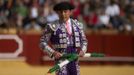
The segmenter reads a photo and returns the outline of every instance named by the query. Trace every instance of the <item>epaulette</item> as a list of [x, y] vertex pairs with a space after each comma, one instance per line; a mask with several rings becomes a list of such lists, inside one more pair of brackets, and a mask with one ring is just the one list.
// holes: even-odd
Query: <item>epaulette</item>
[[81, 29], [83, 29], [83, 24], [77, 20], [76, 19], [72, 20], [74, 19], [71, 20]]
[[52, 31], [56, 31], [58, 29], [59, 25], [57, 21], [55, 21], [51, 23], [48, 23], [49, 26]]

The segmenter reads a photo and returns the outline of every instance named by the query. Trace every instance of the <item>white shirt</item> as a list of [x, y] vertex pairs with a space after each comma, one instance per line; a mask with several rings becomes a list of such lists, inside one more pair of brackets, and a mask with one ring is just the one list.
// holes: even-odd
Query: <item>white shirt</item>
[[116, 4], [108, 6], [107, 6], [106, 10], [106, 14], [110, 16], [115, 16], [120, 14], [120, 9], [118, 5]]

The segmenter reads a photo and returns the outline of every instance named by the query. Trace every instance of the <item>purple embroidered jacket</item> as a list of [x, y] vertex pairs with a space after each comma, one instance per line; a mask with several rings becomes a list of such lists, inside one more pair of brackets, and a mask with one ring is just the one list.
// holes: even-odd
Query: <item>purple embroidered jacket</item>
[[[64, 50], [68, 47], [66, 46], [69, 46], [68, 42], [68, 38], [67, 38], [68, 36], [64, 23], [63, 23], [59, 21], [55, 21], [55, 22], [47, 24], [47, 25], [44, 31], [40, 40], [40, 46], [42, 49], [43, 50], [48, 53], [50, 57], [51, 57], [53, 53], [55, 50], [59, 50], [62, 49], [64, 53], [66, 51]], [[73, 32], [72, 30], [73, 34], [72, 32], [73, 39], [72, 42], [74, 43], [70, 44], [77, 48], [81, 48], [81, 51], [82, 49], [85, 53], [87, 50], [87, 45], [88, 43], [85, 35], [83, 29], [83, 24], [76, 20], [70, 19], [71, 21], [72, 28]], [[50, 41], [52, 45], [53, 46], [51, 46], [47, 43]]]

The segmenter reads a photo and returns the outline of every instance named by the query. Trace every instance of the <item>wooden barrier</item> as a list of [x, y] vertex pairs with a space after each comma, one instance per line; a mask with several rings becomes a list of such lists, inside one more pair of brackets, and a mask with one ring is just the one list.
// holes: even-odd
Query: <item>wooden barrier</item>
[[[87, 35], [87, 38], [89, 43], [88, 47], [88, 51], [86, 52], [95, 52], [104, 53], [109, 57], [129, 57], [133, 58], [134, 56], [134, 36], [132, 35], [104, 35], [90, 34], [92, 35]], [[30, 64], [42, 64], [43, 60], [43, 56], [46, 54], [42, 52], [39, 47], [39, 43], [40, 35], [38, 34], [34, 35], [36, 34], [30, 34], [32, 35], [28, 34], [29, 35], [25, 34], [21, 34], [17, 36], [22, 39], [23, 43], [23, 51], [18, 57], [22, 56], [26, 57], [26, 62], [28, 62]], [[0, 53], [3, 53], [14, 52], [18, 46], [17, 43], [16, 43], [12, 40], [7, 40], [9, 41], [5, 40], [5, 41], [1, 39], [0, 40]]]

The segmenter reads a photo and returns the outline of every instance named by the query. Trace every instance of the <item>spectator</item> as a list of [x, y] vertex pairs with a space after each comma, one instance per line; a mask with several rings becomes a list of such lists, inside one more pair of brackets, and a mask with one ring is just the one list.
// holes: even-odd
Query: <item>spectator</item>
[[28, 12], [29, 12], [27, 7], [26, 7], [22, 1], [23, 0], [17, 0], [16, 4], [13, 9], [13, 13], [15, 17], [16, 15], [16, 21], [15, 21], [17, 25], [18, 28], [23, 28], [23, 23], [24, 25], [23, 20], [28, 16]]
[[37, 0], [33, 0], [32, 4], [30, 8], [30, 14], [29, 14], [31, 19], [35, 19], [33, 18], [37, 19], [39, 15], [38, 11], [39, 13], [38, 7], [39, 9], [39, 5], [37, 4]]
[[25, 25], [24, 30], [29, 31], [27, 30], [32, 30], [41, 31], [42, 28], [41, 27], [36, 21], [36, 19], [31, 19], [29, 23]]
[[50, 8], [49, 13], [46, 17], [46, 21], [49, 22], [53, 22], [59, 19], [58, 14], [57, 16], [57, 12], [56, 14], [52, 9], [53, 8]]
[[73, 5], [74, 3], [75, 9], [73, 11], [73, 18], [78, 19], [79, 15], [80, 17], [81, 11], [79, 10], [81, 10], [80, 6], [80, 2], [76, 0], [74, 0]]
[[[71, 17], [75, 18], [82, 22], [86, 24], [85, 26], [88, 30], [88, 28], [93, 28], [99, 25], [103, 25], [103, 24], [111, 28], [120, 29], [124, 28], [125, 25], [131, 25], [127, 28], [129, 29], [131, 26], [133, 30], [134, 29], [133, 16], [134, 6], [134, 1], [132, 0], [0, 0], [0, 27], [2, 27], [7, 28], [5, 27], [11, 28], [9, 27], [21, 28], [25, 27], [26, 24], [29, 23], [30, 19], [34, 19], [36, 18], [39, 25], [40, 25], [43, 27], [45, 27], [45, 23], [51, 21], [55, 20], [56, 17], [56, 14], [52, 12], [51, 14], [51, 6], [52, 8], [54, 4], [64, 1], [67, 1], [73, 4], [74, 4], [75, 8], [76, 8], [73, 12]], [[105, 15], [101, 13], [102, 14], [98, 14], [98, 11], [102, 8], [104, 8], [106, 14]], [[110, 25], [106, 23], [108, 23], [108, 16], [110, 16]], [[103, 20], [106, 19], [106, 15], [108, 15], [107, 18], [107, 20]], [[55, 17], [55, 18], [51, 18], [51, 17]], [[17, 30], [19, 30], [18, 28]]]
[[0, 27], [5, 28], [9, 27], [8, 26], [7, 24], [8, 22], [7, 15], [8, 17], [8, 12], [4, 2], [4, 0], [0, 0]]
[[111, 24], [110, 23], [110, 16], [105, 13], [105, 8], [104, 10], [103, 8], [99, 10], [98, 15], [99, 23], [98, 24], [98, 28], [108, 28], [109, 29], [113, 28]]
[[[134, 30], [134, 1], [131, 1], [130, 4], [128, 4], [125, 10], [126, 12], [127, 19], [129, 22], [130, 27], [131, 25], [132, 30]], [[128, 8], [129, 8], [129, 9], [128, 10]]]
[[106, 14], [110, 16], [110, 22], [112, 23], [113, 27], [117, 29], [122, 25], [123, 25], [123, 22], [120, 17], [120, 8], [118, 4], [117, 5], [116, 0], [110, 0], [110, 6], [109, 4], [106, 8]]

